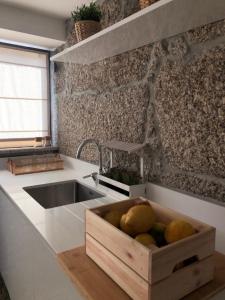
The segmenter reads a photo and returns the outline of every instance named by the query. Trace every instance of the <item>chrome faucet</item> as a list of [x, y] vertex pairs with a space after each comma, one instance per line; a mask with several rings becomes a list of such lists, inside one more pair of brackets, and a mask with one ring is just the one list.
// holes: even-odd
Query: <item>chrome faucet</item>
[[98, 141], [97, 141], [94, 139], [87, 139], [83, 141], [79, 146], [76, 154], [76, 158], [79, 159], [80, 159], [82, 151], [85, 145], [86, 146], [88, 144], [95, 144], [98, 150], [99, 154], [99, 174], [103, 173], [102, 172], [103, 167], [102, 158], [102, 150], [101, 146]]

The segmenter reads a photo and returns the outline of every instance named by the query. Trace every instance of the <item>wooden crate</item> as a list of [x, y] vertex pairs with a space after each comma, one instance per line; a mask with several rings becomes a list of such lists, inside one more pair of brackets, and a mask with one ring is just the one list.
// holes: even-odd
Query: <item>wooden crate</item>
[[9, 158], [7, 164], [8, 170], [14, 174], [17, 175], [32, 173], [42, 172], [55, 170], [59, 170], [64, 169], [64, 162], [61, 158], [59, 154], [50, 154], [46, 155], [36, 155], [23, 157]]
[[[214, 269], [213, 255], [215, 248], [215, 229], [210, 226], [169, 209], [163, 207], [158, 204], [148, 200], [152, 206], [157, 217], [157, 220], [167, 224], [174, 219], [184, 219], [193, 225], [196, 229], [197, 233], [189, 237], [169, 245], [159, 248], [153, 245], [151, 249], [145, 247], [135, 240], [103, 219], [104, 214], [113, 209], [119, 210], [125, 212], [133, 205], [147, 200], [143, 198], [131, 199], [92, 209], [86, 211], [86, 253], [91, 258], [133, 299], [164, 300], [176, 300], [181, 298], [213, 279]], [[176, 270], [178, 265], [182, 262], [193, 257], [197, 259], [194, 263], [180, 269]]]

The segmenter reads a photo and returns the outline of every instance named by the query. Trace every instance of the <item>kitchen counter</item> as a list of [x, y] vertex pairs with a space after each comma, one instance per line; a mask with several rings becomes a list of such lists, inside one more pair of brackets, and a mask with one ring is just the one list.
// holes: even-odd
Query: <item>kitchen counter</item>
[[[86, 208], [100, 205], [126, 199], [126, 196], [99, 185], [96, 187], [92, 178], [84, 179], [82, 177], [98, 170], [98, 167], [85, 162], [67, 157], [64, 157], [65, 163], [65, 169], [58, 171], [40, 173], [16, 176], [7, 171], [4, 166], [4, 159], [0, 160], [0, 185], [7, 197], [3, 197], [3, 200], [11, 203], [0, 203], [0, 204], [11, 205], [15, 212], [20, 214], [26, 217], [25, 221], [29, 224], [32, 238], [36, 237], [35, 241], [30, 246], [30, 239], [26, 239], [27, 247], [21, 248], [21, 252], [25, 251], [25, 258], [19, 263], [17, 259], [18, 254], [16, 249], [9, 249], [14, 264], [8, 263], [4, 264], [8, 257], [8, 253], [1, 254], [0, 265], [0, 270], [3, 271], [3, 276], [10, 292], [12, 291], [11, 300], [61, 300], [63, 294], [63, 299], [73, 299], [80, 300], [84, 298], [79, 293], [72, 285], [56, 261], [55, 254], [68, 250], [84, 244], [84, 216]], [[22, 189], [24, 187], [49, 183], [68, 181], [66, 180], [76, 180], [91, 187], [95, 188], [101, 193], [105, 194], [104, 197], [79, 203], [48, 209], [46, 210], [27, 193]], [[5, 221], [11, 233], [9, 232], [18, 243], [14, 248], [18, 247], [20, 240], [16, 235], [18, 228], [11, 229], [11, 223], [10, 218], [6, 217]], [[29, 281], [30, 263], [35, 271], [35, 280]], [[223, 291], [211, 300], [225, 300], [225, 291]], [[50, 288], [40, 289], [37, 291], [37, 286], [45, 286]], [[19, 272], [15, 275], [15, 264]], [[36, 263], [33, 262], [33, 254], [36, 258]], [[54, 285], [58, 292], [52, 290]], [[40, 265], [37, 271], [37, 260]], [[7, 236], [6, 244], [10, 241]], [[24, 249], [25, 248], [30, 248], [30, 250]], [[40, 252], [36, 251], [40, 248]], [[28, 265], [27, 261], [31, 261]]]
[[[63, 170], [39, 173], [22, 175], [15, 176], [6, 170], [1, 170], [0, 175], [0, 184], [5, 192], [13, 202], [24, 214], [28, 219], [40, 233], [54, 251], [56, 253], [71, 249], [84, 244], [84, 217], [86, 208], [96, 206], [126, 198], [127, 197], [100, 185], [96, 186], [92, 178], [83, 179], [84, 176], [92, 173], [98, 171], [98, 167], [82, 161], [66, 157], [64, 157], [65, 163], [65, 169]], [[95, 200], [91, 200], [59, 207], [51, 208], [46, 210], [27, 193], [23, 189], [23, 187], [38, 185], [49, 183], [68, 181], [69, 180], [76, 180], [93, 188], [106, 195], [106, 196]]]
[[[83, 298], [75, 288], [63, 271], [56, 260], [56, 254], [63, 251], [71, 249], [84, 244], [84, 217], [86, 208], [96, 206], [126, 198], [127, 197], [102, 186], [96, 186], [92, 178], [83, 179], [83, 176], [98, 171], [98, 167], [94, 165], [67, 157], [63, 157], [65, 162], [65, 169], [63, 170], [31, 174], [15, 176], [5, 169], [6, 159], [0, 159], [0, 239], [1, 243], [0, 256], [0, 270], [10, 293], [11, 300], [75, 300], [83, 300]], [[106, 196], [98, 199], [49, 209], [45, 209], [26, 192], [22, 189], [24, 187], [59, 182], [67, 181], [70, 180], [75, 180], [87, 185], [97, 190]]]

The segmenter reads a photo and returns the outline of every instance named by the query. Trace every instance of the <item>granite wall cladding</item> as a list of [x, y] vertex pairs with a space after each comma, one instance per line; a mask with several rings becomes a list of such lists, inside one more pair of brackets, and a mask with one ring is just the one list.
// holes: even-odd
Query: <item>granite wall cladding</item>
[[[225, 20], [223, 20], [153, 44], [86, 66], [71, 64], [57, 64], [55, 75], [56, 92], [58, 103], [59, 133], [59, 145], [62, 153], [74, 156], [78, 145], [83, 139], [93, 137], [103, 142], [114, 138], [129, 142], [148, 143], [145, 153], [145, 173], [148, 180], [162, 184], [169, 187], [225, 202]], [[104, 16], [102, 23], [103, 27], [110, 25], [138, 10], [138, 0], [114, 0], [101, 3]], [[137, 160], [133, 157], [127, 159], [122, 155], [118, 155], [117, 160], [119, 164], [131, 165], [137, 168]], [[87, 147], [84, 153], [84, 158], [91, 161], [96, 161], [96, 150], [92, 147]], [[67, 46], [75, 42], [70, 23]]]

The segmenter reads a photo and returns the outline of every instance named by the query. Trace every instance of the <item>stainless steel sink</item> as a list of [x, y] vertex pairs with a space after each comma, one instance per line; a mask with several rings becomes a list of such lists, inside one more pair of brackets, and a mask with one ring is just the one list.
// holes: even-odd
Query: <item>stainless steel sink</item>
[[104, 197], [105, 195], [98, 192], [76, 181], [67, 181], [63, 182], [34, 186], [28, 187], [24, 187], [24, 190], [38, 202], [42, 206], [46, 209], [60, 206], [89, 200], [97, 198]]

